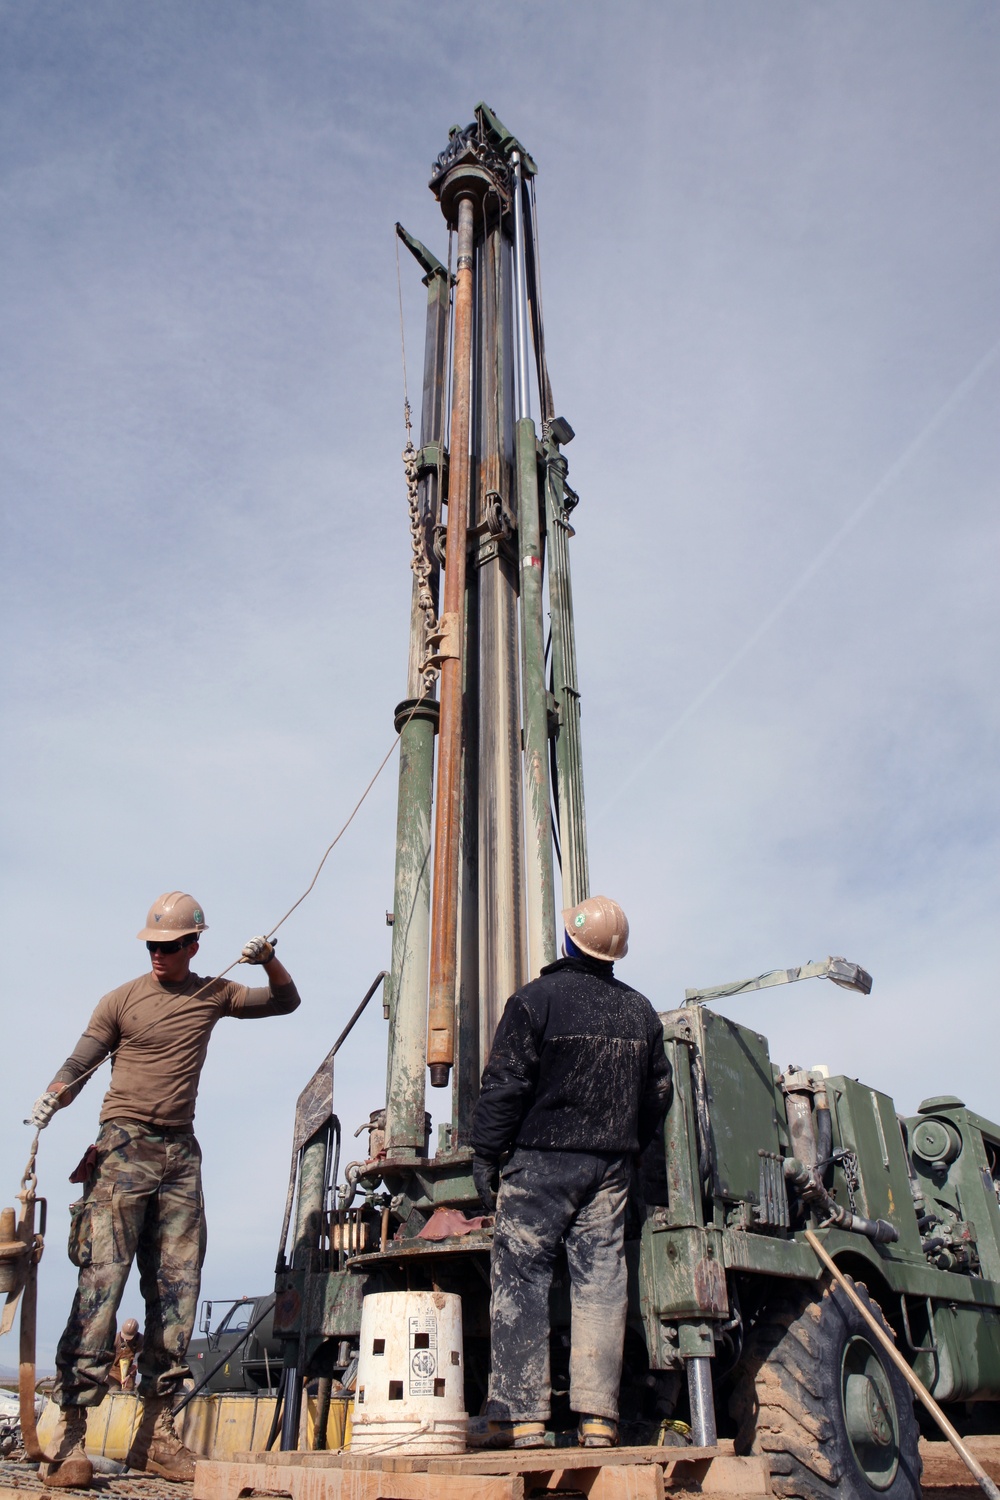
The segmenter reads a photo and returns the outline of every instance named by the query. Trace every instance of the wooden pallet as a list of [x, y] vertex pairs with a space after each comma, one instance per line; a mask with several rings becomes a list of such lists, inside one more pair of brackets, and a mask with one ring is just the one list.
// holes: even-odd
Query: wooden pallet
[[754, 1499], [772, 1495], [767, 1468], [763, 1458], [735, 1458], [731, 1442], [712, 1448], [624, 1448], [608, 1450], [554, 1449], [471, 1453], [455, 1456], [331, 1453], [258, 1453], [237, 1455], [232, 1462], [198, 1462], [193, 1490], [194, 1500], [234, 1500], [253, 1495], [283, 1495], [295, 1500], [526, 1500], [559, 1492], [582, 1494], [589, 1500], [662, 1500], [682, 1494]]

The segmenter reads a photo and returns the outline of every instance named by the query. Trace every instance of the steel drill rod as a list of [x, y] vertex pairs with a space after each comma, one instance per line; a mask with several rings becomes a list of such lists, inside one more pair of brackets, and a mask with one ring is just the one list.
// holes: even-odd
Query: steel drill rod
[[396, 863], [392, 936], [391, 1024], [389, 1038], [386, 1099], [386, 1151], [390, 1159], [413, 1158], [424, 1154], [428, 959], [429, 955], [431, 824], [435, 727], [431, 715], [438, 705], [420, 710], [405, 723], [401, 731], [396, 836]]
[[530, 417], [530, 397], [528, 344], [527, 283], [521, 161], [519, 153], [515, 152], [512, 157], [514, 172], [514, 227], [515, 318], [517, 385], [517, 415], [519, 421]]
[[718, 1444], [710, 1356], [697, 1356], [686, 1359], [686, 1365], [693, 1443], [696, 1448], [714, 1447]]
[[806, 1229], [805, 1238], [819, 1259], [860, 1314], [896, 1368], [935, 1421], [990, 1500], [1000, 1500], [1000, 1490], [964, 1442], [933, 1397], [897, 1349], [895, 1344], [837, 1266], [813, 1231]]
[[578, 683], [565, 495], [566, 461], [551, 437], [546, 444], [546, 516], [549, 601], [552, 627], [552, 663], [554, 695], [558, 704], [559, 726], [555, 744], [557, 768], [560, 843], [562, 854], [562, 898], [565, 907], [572, 907], [590, 895], [582, 764], [580, 698]]
[[520, 573], [524, 771], [526, 807], [526, 896], [530, 977], [537, 977], [542, 967], [556, 959], [556, 924], [552, 838], [551, 791], [549, 773], [548, 698], [545, 676], [542, 545], [540, 531], [536, 433], [533, 421], [527, 417], [518, 422], [516, 431]]
[[451, 628], [450, 655], [445, 654], [441, 664], [440, 715], [432, 909], [427, 1061], [433, 1087], [447, 1087], [454, 1054], [461, 793], [462, 703], [463, 666], [461, 641], [465, 602], [466, 550], [470, 479], [471, 366], [473, 317], [474, 202], [470, 196], [462, 196], [458, 205], [458, 247], [454, 323], [453, 393], [450, 442], [449, 496], [442, 626]]

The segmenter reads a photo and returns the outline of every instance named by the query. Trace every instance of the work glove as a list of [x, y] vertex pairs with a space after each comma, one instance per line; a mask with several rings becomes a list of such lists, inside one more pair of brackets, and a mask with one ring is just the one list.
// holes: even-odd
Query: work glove
[[264, 935], [252, 938], [243, 948], [240, 963], [259, 965], [266, 964], [274, 958], [277, 939], [270, 940]]
[[496, 1209], [500, 1176], [500, 1166], [498, 1161], [474, 1153], [472, 1161], [472, 1172], [474, 1184], [481, 1203], [487, 1213], [492, 1214]]
[[36, 1130], [41, 1130], [47, 1126], [55, 1112], [60, 1108], [61, 1096], [58, 1092], [47, 1090], [36, 1101], [32, 1108], [30, 1115], [24, 1120], [25, 1124], [34, 1126]]

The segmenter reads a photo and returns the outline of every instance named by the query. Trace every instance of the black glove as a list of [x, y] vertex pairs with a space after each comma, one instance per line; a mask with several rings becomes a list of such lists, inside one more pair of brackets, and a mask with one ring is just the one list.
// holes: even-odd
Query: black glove
[[474, 1153], [472, 1164], [472, 1173], [475, 1186], [481, 1203], [487, 1214], [491, 1214], [495, 1211], [498, 1193], [500, 1176], [500, 1167], [497, 1161]]

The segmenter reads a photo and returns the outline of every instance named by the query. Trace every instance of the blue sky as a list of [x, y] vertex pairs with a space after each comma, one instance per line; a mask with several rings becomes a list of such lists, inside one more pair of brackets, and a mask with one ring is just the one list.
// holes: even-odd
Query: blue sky
[[[924, 1095], [952, 1090], [994, 1117], [993, 1016], [998, 958], [997, 647], [1000, 15], [992, 4], [543, 3], [488, 6], [304, 3], [0, 4], [0, 169], [5, 223], [0, 274], [0, 475], [4, 512], [4, 1073], [0, 1134], [11, 1202], [29, 1140], [21, 1117], [74, 1043], [99, 995], [142, 969], [135, 933], [160, 889], [192, 889], [207, 909], [206, 973], [290, 906], [392, 739], [392, 708], [404, 691], [409, 590], [394, 221], [444, 252], [443, 221], [425, 182], [449, 129], [485, 97], [536, 156], [547, 347], [557, 403], [575, 427], [570, 479], [581, 494], [574, 553], [593, 881], [627, 906], [634, 934], [626, 975], [665, 1009], [685, 989], [842, 952], [876, 976], [868, 1002], [815, 982], [732, 1004], [770, 1036], [774, 1058], [860, 1074], [911, 1110]], [[198, 1108], [211, 1233], [204, 1292], [215, 1297], [267, 1288], [280, 1224], [294, 1098], [389, 952], [395, 786], [391, 764], [280, 943], [305, 999], [295, 1018], [216, 1031]], [[45, 1134], [39, 1172], [54, 1215], [43, 1273], [42, 1347], [51, 1352], [72, 1292], [62, 1246], [69, 1171], [94, 1135], [102, 1078]], [[343, 1060], [337, 1106], [349, 1131], [384, 1101], [384, 1028], [377, 1004]], [[423, 288], [402, 264], [410, 383], [421, 362]]]

